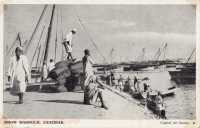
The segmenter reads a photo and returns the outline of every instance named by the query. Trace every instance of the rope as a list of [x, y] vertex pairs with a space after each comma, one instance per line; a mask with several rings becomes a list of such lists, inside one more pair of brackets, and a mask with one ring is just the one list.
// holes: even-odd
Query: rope
[[41, 20], [48, 5], [45, 5], [45, 6], [41, 15], [34, 30], [32, 35], [31, 36], [31, 37], [24, 52], [26, 54], [27, 54], [29, 47], [30, 49], [31, 42], [33, 38], [38, 27]]
[[20, 36], [18, 32], [18, 36], [20, 47], [22, 46]]
[[[167, 45], [167, 43], [163, 48], [161, 52], [160, 53], [158, 59], [160, 57], [164, 49], [166, 49]], [[164, 58], [165, 56], [165, 52], [163, 57]], [[165, 59], [163, 59], [163, 60], [164, 60]]]
[[[62, 22], [62, 8], [60, 4], [61, 17], [61, 28], [62, 38], [62, 42], [63, 40], [63, 35]], [[64, 50], [64, 46], [62, 44], [62, 53], [61, 60], [63, 60], [63, 59], [64, 55], [63, 57]]]
[[55, 55], [54, 62], [56, 62], [56, 55], [57, 43], [57, 32], [58, 20], [58, 7], [57, 10], [57, 22], [56, 29], [56, 33], [55, 46]]
[[37, 68], [38, 66], [38, 62], [41, 49], [41, 44], [40, 47], [38, 49], [38, 55], [36, 65]]
[[97, 47], [93, 40], [92, 39], [84, 26], [77, 13], [74, 7], [73, 6], [74, 12], [75, 10], [76, 15], [80, 22], [87, 34], [94, 45], [95, 47], [98, 51], [107, 64], [108, 64], [108, 63], [100, 51]]
[[5, 60], [5, 58], [9, 53], [14, 45], [18, 38], [18, 34], [14, 41], [12, 45], [4, 58]]
[[47, 43], [47, 39], [48, 33], [46, 36], [46, 41], [43, 48], [43, 52], [41, 58], [39, 66], [41, 66], [43, 60], [45, 49], [45, 47]]
[[186, 63], [188, 63], [192, 56], [196, 48], [194, 48], [193, 52], [191, 54]]
[[38, 43], [36, 47], [36, 49], [31, 62], [31, 67], [32, 65], [32, 63], [34, 58], [36, 54], [36, 52], [38, 48], [41, 38], [42, 37], [45, 26], [44, 26], [40, 37]]
[[25, 48], [26, 44], [27, 44], [27, 40], [26, 40], [22, 47]]

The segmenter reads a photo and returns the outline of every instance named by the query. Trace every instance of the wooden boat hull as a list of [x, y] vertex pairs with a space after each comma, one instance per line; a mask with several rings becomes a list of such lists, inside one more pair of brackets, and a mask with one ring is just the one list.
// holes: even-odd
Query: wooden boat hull
[[186, 84], [191, 83], [191, 84], [195, 84], [196, 76], [196, 67], [192, 67], [190, 68], [184, 68], [180, 70], [176, 71], [168, 71], [171, 77], [171, 81], [172, 80], [178, 83]]
[[171, 89], [169, 91], [169, 89], [165, 91], [160, 91], [162, 97], [163, 96], [174, 95], [174, 93], [176, 90], [176, 88]]
[[131, 92], [131, 96], [134, 98], [139, 99], [143, 99], [142, 94], [141, 96], [141, 92]]
[[[176, 87], [170, 87], [172, 88], [168, 88], [168, 90], [166, 90], [160, 91], [162, 97], [169, 96], [173, 96], [175, 91], [176, 91]], [[158, 91], [152, 91], [154, 92], [150, 92], [149, 94], [152, 99], [154, 99], [158, 93]], [[141, 96], [144, 98], [148, 97], [147, 96], [147, 92], [141, 92]]]
[[37, 69], [37, 67], [33, 67], [32, 69], [31, 67], [31, 78], [36, 78], [41, 77], [42, 73], [41, 70], [42, 69], [38, 67]]
[[130, 67], [123, 67], [123, 71], [131, 71], [134, 70]]
[[[156, 91], [152, 91], [154, 92], [150, 92], [149, 94], [152, 99], [154, 99], [156, 97], [157, 93]], [[141, 92], [141, 96], [145, 99], [147, 96], [147, 92]]]

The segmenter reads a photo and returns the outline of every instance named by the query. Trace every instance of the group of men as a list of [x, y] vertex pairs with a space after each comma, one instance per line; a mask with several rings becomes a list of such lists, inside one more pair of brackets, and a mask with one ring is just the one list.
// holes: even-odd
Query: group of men
[[49, 62], [48, 69], [45, 61], [43, 63], [42, 72], [42, 76], [41, 81], [46, 81], [48, 76], [48, 73], [55, 68], [55, 64], [53, 60], [54, 59], [50, 59], [50, 64]]
[[[150, 91], [148, 92], [151, 92], [152, 91], [149, 85], [146, 84], [146, 81], [150, 79], [147, 77], [144, 78], [139, 80], [140, 79], [137, 79], [134, 75], [134, 82], [128, 75], [127, 81], [128, 87], [128, 91], [131, 92], [141, 92], [140, 85], [144, 85], [144, 92]], [[116, 90], [118, 86], [120, 90], [121, 93], [123, 90], [123, 84], [124, 80], [121, 74], [120, 77], [118, 79], [118, 84], [115, 83], [114, 73], [115, 72], [111, 70], [110, 73], [111, 78], [111, 82], [112, 86], [115, 86]]]
[[[72, 40], [73, 36], [76, 32], [78, 30], [74, 29], [72, 30], [67, 34], [65, 39], [64, 39], [62, 43], [64, 45], [67, 55], [68, 53], [67, 59], [72, 60], [74, 63], [76, 59], [77, 58], [73, 58], [72, 53], [72, 45], [73, 47]], [[50, 62], [48, 68], [47, 67], [46, 61], [43, 62], [42, 73], [42, 77], [41, 81], [46, 81], [47, 77], [48, 77], [48, 73], [53, 69], [55, 68], [55, 64], [53, 60], [54, 59], [50, 59]]]
[[[154, 98], [156, 99], [152, 99], [152, 96], [151, 98], [150, 94], [152, 91], [152, 90], [149, 85], [147, 85], [146, 81], [150, 79], [147, 77], [146, 77], [142, 79], [136, 79], [138, 78], [134, 77], [134, 82], [129, 76], [127, 79], [128, 89], [128, 90], [131, 94], [131, 92], [142, 92], [142, 91], [147, 93], [147, 97], [146, 98], [147, 102], [154, 102], [156, 105], [156, 113], [159, 120], [162, 117], [166, 119], [165, 113], [165, 109], [166, 107], [159, 91], [156, 93], [158, 93], [156, 97]], [[111, 70], [110, 74], [111, 78], [111, 84], [116, 87], [116, 90], [118, 85], [121, 93], [123, 90], [123, 78], [120, 74], [120, 76], [118, 80], [118, 84], [119, 85], [115, 84], [114, 80], [115, 80], [114, 76], [114, 72]], [[144, 90], [142, 90], [140, 89], [140, 85], [143, 85], [144, 86]]]

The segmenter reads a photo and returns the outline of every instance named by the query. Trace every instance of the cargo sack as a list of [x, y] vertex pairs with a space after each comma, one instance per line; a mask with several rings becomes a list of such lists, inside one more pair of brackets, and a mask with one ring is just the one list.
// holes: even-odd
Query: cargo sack
[[55, 66], [56, 68], [65, 66], [69, 66], [71, 62], [72, 64], [72, 61], [70, 60], [64, 60], [66, 61], [61, 61], [55, 64]]
[[63, 92], [67, 92], [68, 91], [66, 87], [63, 85], [59, 86], [51, 86], [49, 89], [50, 91], [56, 93]]
[[75, 77], [71, 75], [70, 76], [66, 78], [66, 80], [65, 87], [66, 87], [68, 91], [74, 91], [76, 86], [80, 86], [80, 84], [79, 77]]
[[69, 75], [71, 74], [69, 70], [66, 71], [64, 71], [59, 74], [56, 80], [59, 86], [63, 85], [67, 82], [66, 79], [71, 76]]
[[68, 66], [65, 66], [61, 67], [55, 68], [49, 72], [48, 77], [55, 80], [58, 78], [60, 73], [65, 72], [70, 69], [68, 69]]
[[72, 74], [78, 74], [83, 71], [83, 66], [82, 61], [79, 61], [75, 63], [71, 63], [69, 66], [70, 70]]

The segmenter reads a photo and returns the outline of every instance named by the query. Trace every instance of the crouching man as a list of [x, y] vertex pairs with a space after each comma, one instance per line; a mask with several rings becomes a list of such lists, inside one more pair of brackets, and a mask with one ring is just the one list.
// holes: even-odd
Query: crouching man
[[95, 104], [98, 98], [100, 99], [101, 103], [101, 108], [108, 109], [103, 99], [103, 95], [102, 91], [104, 90], [101, 90], [106, 88], [104, 88], [102, 83], [100, 83], [98, 79], [99, 79], [96, 75], [92, 75], [89, 79], [89, 81], [87, 85], [84, 85], [86, 86], [81, 88], [84, 90], [84, 104], [88, 104], [91, 105]]

